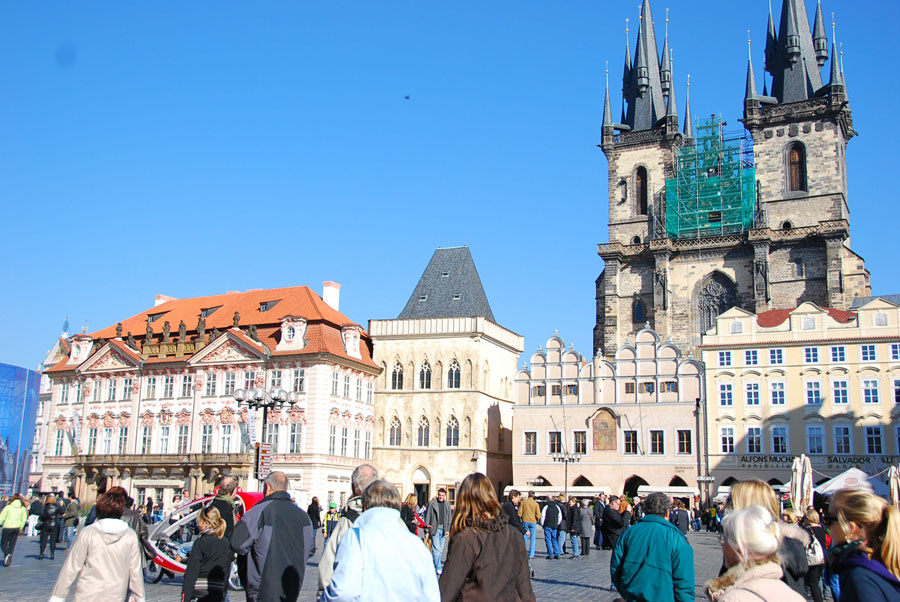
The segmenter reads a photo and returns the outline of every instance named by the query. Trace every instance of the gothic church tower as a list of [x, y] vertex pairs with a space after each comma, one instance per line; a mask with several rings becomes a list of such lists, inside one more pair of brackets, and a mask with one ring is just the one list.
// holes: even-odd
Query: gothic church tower
[[609, 242], [597, 247], [606, 267], [596, 282], [597, 321], [594, 331], [594, 353], [612, 352], [648, 322], [660, 334], [688, 351], [700, 344], [700, 336], [714, 324], [716, 316], [734, 305], [755, 312], [796, 306], [805, 301], [846, 310], [853, 297], [869, 294], [869, 278], [862, 259], [850, 249], [845, 150], [853, 132], [843, 75], [832, 51], [829, 83], [823, 86], [820, 71], [829, 57], [820, 8], [811, 34], [804, 0], [784, 0], [778, 34], [770, 14], [765, 64], [772, 79], [772, 96], [757, 93], [752, 61], [748, 66], [743, 122], [747, 132], [730, 136], [716, 119], [692, 123], [688, 90], [683, 131], [679, 131], [673, 67], [666, 34], [660, 56], [649, 1], [644, 0], [633, 60], [626, 44], [621, 124], [613, 121], [608, 88], [603, 113], [602, 148], [608, 160]]

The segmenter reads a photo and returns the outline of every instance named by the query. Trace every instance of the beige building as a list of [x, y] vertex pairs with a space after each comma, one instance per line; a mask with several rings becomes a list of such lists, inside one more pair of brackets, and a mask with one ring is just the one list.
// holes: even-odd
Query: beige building
[[646, 326], [637, 333], [633, 341], [620, 346], [612, 359], [584, 358], [555, 334], [531, 358], [531, 368], [523, 367], [516, 376], [517, 394], [513, 426], [514, 485], [519, 489], [553, 493], [566, 491], [587, 495], [602, 491], [633, 494], [660, 490], [684, 497], [696, 495], [703, 441], [698, 426], [697, 407], [702, 404], [702, 364], [691, 358], [685, 359], [674, 344], [662, 341], [655, 331]]
[[495, 323], [469, 250], [465, 247], [437, 249], [402, 314], [395, 320], [373, 320], [368, 324], [374, 347], [374, 359], [383, 371], [376, 384], [374, 462], [404, 494], [415, 492], [422, 504], [435, 495], [438, 487], [446, 487], [452, 502], [459, 482], [472, 471], [484, 472], [500, 490], [512, 481], [512, 396], [516, 361], [523, 348], [523, 338]]
[[809, 454], [817, 483], [855, 466], [875, 475], [900, 459], [900, 311], [898, 305], [878, 297], [865, 299], [855, 311], [841, 311], [804, 303], [792, 310], [773, 310], [756, 315], [734, 307], [717, 318], [715, 327], [703, 337], [702, 355], [707, 368], [707, 391], [710, 438], [709, 463], [717, 486], [728, 485], [735, 481], [758, 477], [777, 485], [789, 483], [792, 458], [802, 453]]

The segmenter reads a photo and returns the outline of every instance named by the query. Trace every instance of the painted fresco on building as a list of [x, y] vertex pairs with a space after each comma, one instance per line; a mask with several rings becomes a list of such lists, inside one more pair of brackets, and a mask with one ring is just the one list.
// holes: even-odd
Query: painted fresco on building
[[0, 364], [0, 494], [25, 493], [28, 486], [34, 432], [39, 402], [40, 382], [41, 375], [37, 372], [10, 365]]

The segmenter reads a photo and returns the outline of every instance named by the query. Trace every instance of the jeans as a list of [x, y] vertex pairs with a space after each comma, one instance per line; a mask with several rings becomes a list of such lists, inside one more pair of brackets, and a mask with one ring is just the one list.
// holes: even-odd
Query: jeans
[[595, 529], [593, 539], [593, 543], [596, 547], [600, 547], [602, 543], [602, 536], [600, 527], [602, 523], [598, 522], [595, 525]]
[[182, 544], [179, 547], [179, 551], [178, 553], [181, 558], [186, 559], [190, 554], [194, 545], [195, 541], [192, 540]]
[[572, 547], [571, 552], [573, 557], [581, 555], [581, 547], [580, 549], [581, 537], [577, 534], [574, 533], [570, 534], [571, 546]]
[[65, 540], [67, 543], [67, 549], [71, 547], [75, 540], [75, 532], [76, 528], [73, 526], [65, 526]]
[[524, 535], [525, 540], [528, 551], [528, 558], [534, 558], [535, 550], [536, 533], [537, 523], [523, 523], [528, 533]]
[[20, 529], [16, 528], [2, 528], [2, 537], [0, 537], [0, 551], [1, 549], [4, 560], [7, 555], [12, 556], [14, 552]]
[[441, 559], [445, 540], [445, 532], [443, 528], [436, 528], [432, 535], [432, 554], [435, 570], [436, 571], [440, 571], [442, 567]]
[[35, 527], [39, 516], [34, 514], [30, 514], [27, 519], [26, 528], [26, 536], [33, 537], [39, 535]]
[[824, 572], [825, 584], [830, 588], [832, 595], [832, 599], [836, 601], [840, 599], [840, 586], [837, 573], [833, 572], [826, 563]]
[[695, 518], [693, 522], [693, 527], [696, 532], [698, 532], [702, 529], [700, 529], [701, 524], [699, 518]]
[[557, 529], [544, 527], [544, 534], [548, 558], [558, 558], [560, 554], [560, 548]]
[[562, 530], [557, 530], [557, 548], [561, 554], [565, 553], [567, 535], [566, 531]]

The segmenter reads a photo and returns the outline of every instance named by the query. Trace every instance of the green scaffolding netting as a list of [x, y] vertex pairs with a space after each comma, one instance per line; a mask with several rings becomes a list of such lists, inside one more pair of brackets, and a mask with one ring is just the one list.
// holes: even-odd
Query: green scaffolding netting
[[715, 118], [699, 121], [694, 145], [680, 148], [676, 153], [676, 176], [666, 180], [666, 231], [668, 237], [676, 239], [695, 238], [740, 233], [753, 228], [756, 196], [756, 182], [751, 138], [745, 137], [726, 138], [723, 134], [721, 122]]

